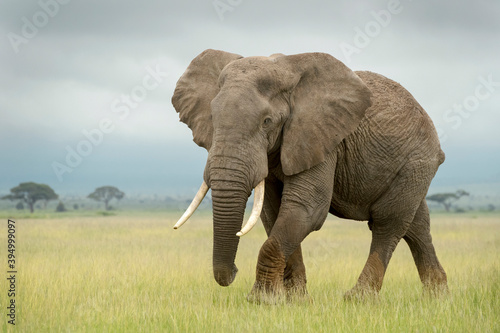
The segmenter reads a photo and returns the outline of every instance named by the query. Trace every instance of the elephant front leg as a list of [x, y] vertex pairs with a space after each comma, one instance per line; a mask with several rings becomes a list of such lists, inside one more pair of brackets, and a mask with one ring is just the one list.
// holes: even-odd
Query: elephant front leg
[[[306, 285], [306, 277], [300, 244], [310, 232], [320, 229], [327, 216], [333, 192], [333, 178], [336, 159], [334, 155], [327, 162], [296, 175], [285, 178], [281, 192], [280, 202], [279, 209], [267, 209], [263, 215], [263, 221], [269, 236], [260, 251], [256, 271], [256, 281], [248, 299], [251, 301], [273, 303], [286, 299], [293, 300], [304, 297], [308, 300]], [[265, 222], [276, 220], [272, 225]]]
[[[306, 282], [305, 267], [303, 263], [300, 244], [305, 237], [313, 230], [314, 223], [310, 224], [311, 218], [306, 209], [283, 209], [271, 232], [269, 237], [263, 245], [259, 254], [256, 272], [256, 281], [252, 290], [248, 298], [251, 301], [269, 303], [275, 303], [286, 300], [308, 299], [306, 287]], [[326, 216], [322, 216], [323, 221]]]
[[262, 246], [259, 256], [256, 272], [256, 281], [251, 292], [247, 298], [252, 302], [274, 304], [285, 300], [292, 301], [309, 300], [306, 284], [306, 274], [300, 244], [285, 263], [284, 255], [280, 250], [276, 240], [271, 238]]
[[307, 281], [306, 277], [306, 273], [302, 255], [301, 247], [300, 245], [293, 253], [287, 261], [284, 273], [284, 288], [286, 293], [287, 299], [298, 299], [302, 298], [307, 297], [308, 294], [306, 286]]
[[252, 289], [247, 298], [250, 302], [274, 304], [284, 299], [285, 294], [284, 275], [286, 264], [285, 256], [277, 239], [273, 237], [269, 237], [263, 245], [259, 253], [256, 271], [256, 280]]

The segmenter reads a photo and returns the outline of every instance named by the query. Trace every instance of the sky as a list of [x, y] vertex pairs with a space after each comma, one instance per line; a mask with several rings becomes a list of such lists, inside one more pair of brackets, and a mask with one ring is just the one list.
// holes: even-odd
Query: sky
[[29, 1], [3, 0], [0, 4], [0, 181], [0, 195], [22, 182], [29, 181], [48, 184], [61, 194], [87, 194], [102, 185], [113, 185], [128, 193], [193, 194], [201, 183], [207, 152], [193, 143], [190, 129], [179, 120], [170, 100], [177, 81], [193, 58], [207, 48], [218, 49], [246, 56], [314, 52], [328, 52], [354, 70], [368, 70], [382, 74], [400, 83], [408, 89], [429, 114], [438, 130], [447, 159], [434, 179], [432, 187], [453, 189], [474, 184], [483, 184], [494, 192], [500, 184], [500, 60], [500, 2], [496, 0], [390, 1], [264, 1], [258, 0], [144, 1], [49, 0]]

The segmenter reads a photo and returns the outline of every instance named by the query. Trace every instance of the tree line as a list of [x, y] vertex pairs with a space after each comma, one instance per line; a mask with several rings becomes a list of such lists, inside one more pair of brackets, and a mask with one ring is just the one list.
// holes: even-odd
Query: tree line
[[[18, 208], [20, 204], [21, 206], [27, 205], [31, 213], [33, 213], [36, 202], [42, 201], [46, 204], [47, 202], [58, 199], [59, 197], [51, 187], [45, 184], [41, 184], [33, 182], [24, 182], [26, 183], [21, 183], [17, 186], [10, 189], [10, 194], [0, 198], [4, 200], [18, 201]], [[110, 210], [109, 202], [114, 199], [121, 200], [126, 194], [113, 186], [103, 186], [95, 189], [95, 191], [89, 194], [87, 197], [98, 202], [103, 202], [106, 210]], [[65, 211], [64, 206], [61, 201], [56, 209], [58, 211]]]
[[[45, 206], [50, 201], [60, 198], [51, 187], [45, 184], [40, 184], [32, 182], [26, 182], [10, 189], [10, 194], [0, 198], [4, 200], [18, 201], [16, 208], [23, 209], [25, 204], [29, 209], [33, 214], [36, 202], [42, 202]], [[87, 198], [104, 203], [104, 207], [106, 211], [112, 209], [109, 203], [113, 200], [121, 200], [126, 194], [114, 186], [103, 186], [95, 189], [92, 193], [88, 194]], [[426, 199], [442, 205], [448, 213], [451, 209], [452, 205], [463, 196], [469, 196], [469, 193], [463, 190], [459, 190], [454, 193], [438, 193], [427, 196]], [[55, 211], [66, 211], [64, 204], [60, 201]]]

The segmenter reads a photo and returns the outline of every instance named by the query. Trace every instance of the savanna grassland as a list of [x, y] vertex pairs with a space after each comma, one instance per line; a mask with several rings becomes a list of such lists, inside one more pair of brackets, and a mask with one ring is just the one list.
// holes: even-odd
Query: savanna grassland
[[[38, 332], [207, 332], [434, 332], [500, 332], [500, 262], [499, 258], [500, 234], [500, 213], [473, 213], [432, 216], [432, 234], [439, 258], [448, 275], [450, 294], [439, 298], [424, 296], [415, 266], [407, 245], [402, 241], [394, 253], [379, 297], [362, 302], [343, 301], [343, 293], [354, 285], [368, 254], [370, 233], [365, 223], [329, 218], [321, 230], [310, 235], [303, 243], [303, 253], [308, 275], [308, 289], [313, 301], [270, 306], [247, 303], [246, 296], [253, 284], [258, 251], [265, 239], [265, 233], [261, 225], [241, 239], [236, 261], [239, 272], [234, 284], [226, 288], [216, 285], [211, 272], [212, 230], [210, 212], [199, 212], [180, 230], [174, 231], [172, 227], [181, 212], [136, 213], [120, 212], [115, 216], [79, 216], [68, 214], [16, 220], [17, 281], [16, 290], [16, 327], [7, 324], [7, 280], [3, 277], [0, 283], [2, 316], [1, 331]], [[3, 273], [7, 272], [7, 218], [3, 218], [0, 255]]]

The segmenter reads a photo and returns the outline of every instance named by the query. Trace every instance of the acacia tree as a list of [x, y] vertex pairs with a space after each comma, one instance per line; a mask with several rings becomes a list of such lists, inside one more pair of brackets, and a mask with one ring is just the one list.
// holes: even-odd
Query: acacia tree
[[27, 183], [22, 183], [14, 188], [10, 189], [11, 194], [2, 197], [1, 199], [12, 200], [18, 200], [27, 204], [29, 208], [31, 213], [33, 213], [35, 203], [40, 200], [49, 201], [58, 199], [58, 196], [51, 187], [45, 184], [40, 184], [32, 182], [25, 182]]
[[449, 212], [450, 209], [453, 202], [458, 200], [460, 197], [469, 195], [469, 193], [463, 190], [459, 190], [455, 192], [457, 193], [440, 193], [429, 196], [426, 197], [427, 200], [437, 202], [443, 205], [444, 206], [446, 211]]
[[109, 210], [109, 205], [108, 205], [110, 200], [115, 199], [119, 200], [123, 198], [125, 194], [117, 188], [112, 186], [104, 186], [98, 188], [92, 193], [88, 195], [88, 198], [92, 199], [97, 201], [104, 202], [106, 211], [107, 210]]

